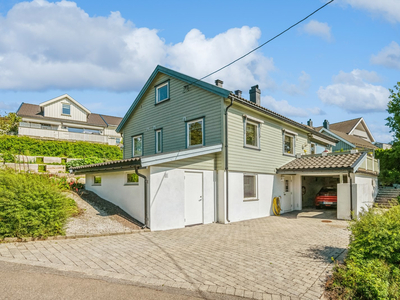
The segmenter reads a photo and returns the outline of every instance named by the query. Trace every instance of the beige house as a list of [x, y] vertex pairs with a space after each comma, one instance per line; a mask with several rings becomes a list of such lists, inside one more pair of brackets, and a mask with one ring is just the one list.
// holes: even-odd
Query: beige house
[[18, 130], [18, 136], [28, 136], [43, 139], [76, 141], [83, 141], [113, 145], [119, 145], [121, 142], [121, 135], [115, 131], [122, 119], [118, 117], [96, 114], [90, 111], [70, 96], [65, 94], [37, 105], [34, 104], [22, 103], [17, 112], [17, 115], [22, 118]]

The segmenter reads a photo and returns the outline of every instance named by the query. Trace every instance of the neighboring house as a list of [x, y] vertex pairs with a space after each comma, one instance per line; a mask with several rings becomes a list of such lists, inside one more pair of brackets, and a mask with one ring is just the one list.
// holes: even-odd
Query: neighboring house
[[[363, 151], [372, 151], [378, 148], [373, 144], [375, 140], [366, 123], [362, 117], [354, 119], [336, 123], [330, 124], [328, 120], [324, 120], [323, 126], [314, 128], [316, 130], [326, 135], [337, 139], [338, 143], [331, 148], [332, 152], [347, 151], [355, 149]], [[308, 122], [308, 126], [312, 126], [311, 118]]]
[[387, 149], [391, 149], [392, 147], [392, 145], [387, 143], [385, 143], [375, 142], [374, 145], [379, 148], [382, 149], [386, 150]]
[[92, 113], [86, 108], [70, 96], [66, 94], [37, 105], [34, 104], [22, 103], [17, 112], [17, 115], [22, 118], [18, 130], [18, 135], [44, 139], [78, 141], [83, 141], [113, 145], [119, 145], [121, 141], [121, 134], [117, 133], [116, 129], [123, 118]]
[[313, 199], [320, 188], [325, 185], [340, 185], [340, 210], [346, 218], [350, 216], [350, 187], [349, 182], [353, 182], [353, 208], [366, 204], [356, 199], [371, 202], [376, 192], [376, 180], [379, 169], [376, 161], [366, 153], [326, 153], [319, 155], [311, 155], [311, 143], [327, 148], [337, 145], [337, 139], [321, 133], [308, 126], [296, 122], [261, 106], [259, 86], [253, 86], [250, 91], [250, 100], [243, 99], [240, 91], [232, 92], [223, 88], [219, 79], [215, 86], [161, 66], [157, 66], [128, 111], [117, 129], [124, 137], [124, 160], [72, 168], [76, 174], [86, 174], [86, 189], [91, 190], [119, 206], [135, 218], [155, 231], [215, 222], [225, 223], [269, 216], [273, 214], [272, 205], [274, 197], [280, 197], [283, 213], [302, 209], [313, 204]]

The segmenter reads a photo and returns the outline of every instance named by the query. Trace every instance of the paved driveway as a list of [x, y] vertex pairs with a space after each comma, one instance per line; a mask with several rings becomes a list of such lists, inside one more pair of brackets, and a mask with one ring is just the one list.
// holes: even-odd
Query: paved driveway
[[323, 282], [332, 265], [331, 257], [335, 258], [342, 254], [348, 242], [347, 222], [325, 219], [328, 215], [322, 211], [309, 211], [301, 213], [292, 213], [279, 217], [271, 217], [234, 223], [228, 225], [212, 224], [162, 232], [146, 232], [135, 234], [91, 238], [0, 244], [0, 260], [49, 267], [61, 270], [81, 272], [89, 275], [106, 276], [150, 285], [182, 288], [204, 293], [220, 293], [258, 299], [318, 299], [321, 295]]

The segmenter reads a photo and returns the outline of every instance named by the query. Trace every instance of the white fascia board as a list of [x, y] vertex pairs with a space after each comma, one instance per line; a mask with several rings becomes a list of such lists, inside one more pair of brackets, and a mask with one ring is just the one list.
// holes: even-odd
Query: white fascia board
[[362, 122], [363, 125], [366, 130], [367, 135], [370, 137], [371, 143], [375, 142], [375, 140], [366, 123], [364, 119], [362, 117], [352, 129], [349, 133], [349, 135], [351, 135], [359, 124]]
[[82, 109], [88, 114], [91, 114], [91, 111], [89, 110], [77, 101], [67, 94], [64, 94], [64, 95], [54, 98], [39, 104], [39, 106], [45, 106], [50, 105], [50, 104], [61, 100], [66, 98], [75, 104]]
[[321, 143], [328, 144], [334, 146], [336, 145], [336, 143], [329, 141], [321, 137], [317, 136], [313, 134], [311, 134], [310, 137], [311, 138], [315, 140], [317, 140], [321, 142]]
[[204, 155], [223, 151], [222, 150], [222, 144], [217, 145], [184, 150], [176, 152], [165, 154], [160, 154], [148, 157], [141, 157], [141, 163], [142, 167], [145, 167], [159, 164], [179, 160]]
[[61, 125], [62, 122], [50, 121], [46, 120], [45, 118], [41, 119], [31, 118], [22, 117], [22, 121], [25, 122], [38, 123], [42, 124], [57, 125]]
[[357, 147], [348, 141], [342, 138], [328, 130], [324, 128], [323, 127], [320, 131], [321, 134], [323, 131], [328, 132], [328, 133], [336, 138], [341, 141], [349, 145], [354, 148], [355, 148]]
[[367, 157], [367, 152], [364, 152], [361, 157], [358, 163], [354, 166], [353, 171], [353, 173], [356, 173], [359, 168], [363, 162], [364, 162]]
[[282, 129], [284, 132], [289, 134], [297, 136], [299, 134], [297, 133], [286, 129]]
[[243, 117], [244, 117], [252, 121], [262, 124], [264, 124], [264, 121], [254, 117], [244, 114], [243, 113]]

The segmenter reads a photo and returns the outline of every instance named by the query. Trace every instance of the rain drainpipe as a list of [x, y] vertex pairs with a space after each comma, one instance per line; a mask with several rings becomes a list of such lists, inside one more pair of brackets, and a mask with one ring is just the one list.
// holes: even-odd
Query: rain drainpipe
[[139, 168], [137, 167], [135, 167], [135, 173], [140, 177], [144, 179], [144, 210], [145, 220], [143, 228], [149, 228], [148, 223], [148, 209], [147, 192], [147, 188], [148, 180], [146, 176], [138, 172]]
[[350, 188], [349, 187], [350, 193], [350, 218], [353, 219], [353, 214], [352, 216], [353, 208], [353, 199], [352, 192], [353, 190], [352, 179], [350, 175], [350, 172], [348, 172], [348, 176], [349, 180]]
[[226, 218], [227, 222], [230, 222], [229, 217], [229, 185], [228, 166], [228, 110], [233, 104], [233, 100], [231, 97], [231, 102], [229, 106], [227, 106], [225, 113], [225, 163], [226, 183]]

